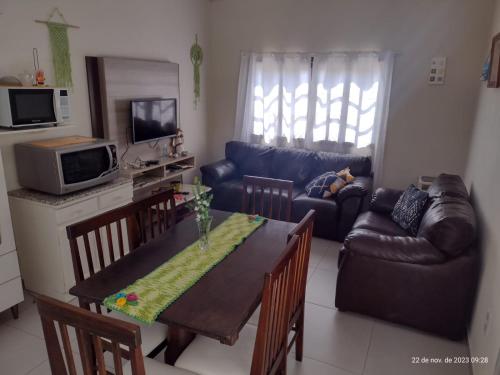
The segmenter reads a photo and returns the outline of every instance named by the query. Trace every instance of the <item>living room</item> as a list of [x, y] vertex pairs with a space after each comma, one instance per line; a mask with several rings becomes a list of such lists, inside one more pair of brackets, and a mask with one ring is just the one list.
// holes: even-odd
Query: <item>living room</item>
[[[98, 327], [110, 314], [115, 320], [128, 319], [122, 330], [140, 326], [143, 352], [129, 351], [140, 356], [146, 373], [227, 373], [288, 372], [294, 374], [500, 374], [500, 301], [496, 292], [499, 262], [494, 164], [500, 159], [496, 140], [499, 67], [495, 36], [500, 32], [500, 2], [495, 0], [391, 1], [205, 0], [85, 1], [5, 1], [0, 2], [0, 47], [0, 91], [15, 93], [53, 90], [51, 101], [69, 95], [70, 119], [45, 126], [4, 125], [4, 98], [0, 92], [0, 148], [3, 161], [0, 260], [0, 345], [0, 361], [7, 374], [72, 374], [65, 340], [54, 341], [47, 320], [65, 314], [68, 331], [74, 323], [69, 317], [84, 316]], [[299, 234], [298, 247], [307, 248], [298, 228], [315, 219], [304, 281], [304, 295], [292, 328], [296, 335], [287, 355], [260, 352], [259, 333], [274, 309], [256, 307], [266, 303], [265, 279], [271, 282], [277, 251], [293, 250], [293, 234]], [[148, 280], [152, 271], [170, 269], [193, 251], [193, 242], [209, 249], [195, 259], [205, 268], [187, 271], [179, 265], [175, 275], [195, 273], [170, 302], [163, 301], [150, 324], [119, 312], [110, 301], [138, 281]], [[99, 182], [60, 183], [47, 158], [33, 149], [45, 149], [58, 158], [65, 146], [75, 152], [95, 146], [116, 153]], [[99, 372], [102, 351], [107, 371], [120, 374], [112, 344], [96, 351], [108, 336], [94, 330], [88, 364], [76, 335], [68, 333], [78, 372], [87, 362], [90, 372]], [[214, 263], [203, 263], [217, 239], [215, 229], [236, 220], [236, 212], [249, 211], [240, 229], [249, 231]], [[174, 131], [139, 139], [140, 113], [148, 110], [142, 121], [159, 109], [170, 113]], [[151, 214], [150, 225], [133, 240], [130, 219], [154, 195], [163, 197]], [[148, 293], [125, 293], [125, 309], [136, 310]], [[85, 230], [121, 213], [126, 223], [92, 228], [85, 243]], [[170, 229], [166, 207], [178, 206]], [[90, 289], [103, 281], [102, 300]], [[201, 225], [204, 213], [211, 214], [207, 229]], [[124, 363], [124, 372], [142, 371]], [[147, 247], [155, 256], [140, 258]], [[255, 251], [263, 251], [266, 256], [251, 258]], [[153, 248], [163, 240], [165, 252]], [[151, 229], [153, 245], [145, 243]], [[275, 363], [266, 369], [268, 354]], [[83, 179], [83, 168], [73, 177]], [[103, 144], [87, 138], [104, 138]]]

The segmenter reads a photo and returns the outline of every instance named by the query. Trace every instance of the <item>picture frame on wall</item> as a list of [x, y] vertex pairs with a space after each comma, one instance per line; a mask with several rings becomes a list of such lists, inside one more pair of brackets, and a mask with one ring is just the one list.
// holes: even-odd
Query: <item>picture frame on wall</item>
[[493, 38], [491, 52], [491, 58], [489, 75], [488, 82], [488, 88], [500, 88], [500, 33]]

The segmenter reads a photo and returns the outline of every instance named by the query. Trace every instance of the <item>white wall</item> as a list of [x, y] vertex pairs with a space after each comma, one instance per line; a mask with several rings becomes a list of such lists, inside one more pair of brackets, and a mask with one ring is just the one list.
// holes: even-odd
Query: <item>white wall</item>
[[[478, 79], [485, 56], [482, 42], [487, 33], [492, 0], [334, 0], [214, 0], [210, 6], [210, 43], [211, 59], [209, 67], [209, 115], [211, 158], [215, 160], [223, 155], [224, 143], [233, 137], [240, 50], [275, 51], [387, 50], [400, 51], [395, 70], [385, 158], [384, 185], [396, 187], [405, 187], [416, 180], [418, 175], [445, 172], [463, 174], [466, 162], [470, 131], [479, 84]], [[432, 56], [448, 56], [447, 84], [443, 87], [429, 87], [426, 81]]]
[[[488, 89], [484, 83], [480, 93], [478, 107], [473, 130], [468, 164], [466, 174], [466, 180], [471, 188], [473, 202], [479, 219], [480, 229], [480, 248], [482, 255], [482, 272], [477, 299], [469, 335], [469, 342], [472, 355], [489, 357], [489, 365], [474, 365], [474, 375], [491, 375], [500, 349], [500, 202], [499, 196], [500, 178], [499, 170], [500, 160], [500, 89]], [[500, 32], [500, 1], [497, 0], [491, 37]], [[491, 44], [491, 38], [486, 38], [483, 45], [484, 49], [489, 51]], [[486, 324], [486, 314], [490, 315], [489, 324]]]
[[180, 64], [180, 103], [181, 123], [185, 136], [185, 148], [196, 153], [200, 162], [206, 159], [206, 64], [202, 66], [202, 99], [195, 112], [193, 108], [193, 70], [189, 54], [196, 33], [198, 33], [200, 45], [207, 50], [208, 34], [207, 0], [201, 0], [66, 0], [52, 1], [46, 0], [0, 0], [0, 60], [0, 76], [17, 74], [32, 69], [32, 47], [38, 47], [41, 67], [46, 71], [49, 84], [52, 79], [52, 68], [49, 38], [46, 26], [33, 22], [34, 18], [46, 19], [54, 6], [58, 6], [69, 23], [80, 26], [79, 30], [69, 29], [69, 36], [74, 85], [72, 100], [73, 122], [77, 127], [22, 135], [0, 135], [0, 145], [4, 159], [8, 190], [18, 187], [12, 144], [31, 140], [75, 134], [90, 135], [91, 129], [84, 57], [88, 55], [133, 57], [147, 59], [169, 60]]

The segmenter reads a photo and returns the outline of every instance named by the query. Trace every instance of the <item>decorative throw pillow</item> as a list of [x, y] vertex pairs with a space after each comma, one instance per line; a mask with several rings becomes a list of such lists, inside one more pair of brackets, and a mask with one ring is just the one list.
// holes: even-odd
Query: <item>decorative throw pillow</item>
[[354, 181], [355, 177], [351, 175], [349, 166], [336, 174], [337, 176], [342, 178], [345, 182], [349, 183], [353, 181]]
[[410, 185], [407, 189], [401, 196], [395, 206], [392, 213], [392, 220], [412, 235], [416, 236], [428, 199], [428, 193], [417, 189], [414, 185]]
[[305, 186], [306, 193], [308, 197], [321, 198], [329, 198], [339, 190], [346, 184], [344, 180], [338, 177], [335, 172], [327, 172], [315, 178]]

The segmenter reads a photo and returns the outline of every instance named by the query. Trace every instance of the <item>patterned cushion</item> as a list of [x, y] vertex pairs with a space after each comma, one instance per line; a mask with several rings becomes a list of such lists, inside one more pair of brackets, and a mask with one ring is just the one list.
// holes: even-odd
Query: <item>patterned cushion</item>
[[333, 172], [327, 172], [315, 178], [310, 182], [306, 186], [305, 190], [308, 197], [321, 198], [328, 198], [335, 194], [340, 189], [345, 186], [346, 182], [341, 178], [337, 176], [336, 172], [332, 171]]
[[428, 200], [428, 193], [417, 189], [414, 185], [410, 185], [406, 191], [401, 196], [396, 204], [392, 213], [392, 218], [394, 222], [414, 236], [416, 236], [422, 216], [423, 216], [426, 204]]

